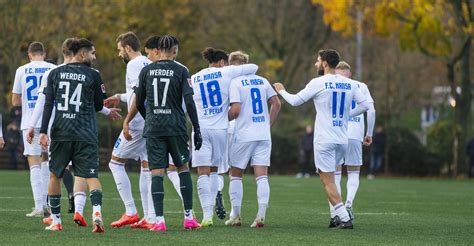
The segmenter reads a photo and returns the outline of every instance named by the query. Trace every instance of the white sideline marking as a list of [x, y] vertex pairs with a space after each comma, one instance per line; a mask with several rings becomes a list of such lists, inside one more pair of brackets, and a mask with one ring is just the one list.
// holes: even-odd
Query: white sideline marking
[[[6, 196], [2, 196], [4, 197], [0, 197], [0, 200], [4, 199], [5, 200], [10, 200], [15, 199], [26, 200], [33, 199], [33, 197], [20, 196], [16, 197]], [[110, 200], [117, 201], [121, 201], [121, 198], [103, 198], [103, 200]], [[181, 201], [181, 199], [166, 199], [166, 201]], [[68, 198], [63, 196], [61, 199], [62, 200], [68, 200]]]
[[[389, 215], [393, 216], [397, 216], [404, 215], [402, 216], [410, 215], [409, 213], [401, 212], [403, 213], [389, 212], [358, 212], [354, 214], [357, 215], [366, 215], [381, 216], [385, 216]], [[323, 212], [318, 214], [322, 215], [328, 215], [331, 213]]]
[[[0, 212], [31, 212], [31, 210], [25, 209], [12, 209], [4, 208], [0, 208]], [[182, 214], [185, 212], [181, 211], [165, 211], [165, 214]], [[195, 212], [195, 214], [201, 214], [201, 212]]]

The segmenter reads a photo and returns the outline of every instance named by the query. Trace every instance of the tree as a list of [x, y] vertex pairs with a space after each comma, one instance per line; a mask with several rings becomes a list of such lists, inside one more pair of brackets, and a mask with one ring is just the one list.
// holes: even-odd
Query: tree
[[[342, 1], [312, 0], [314, 4], [322, 5], [325, 10], [324, 21], [334, 29], [347, 35], [351, 34], [354, 28], [354, 9], [359, 8], [363, 10], [366, 25], [372, 34], [386, 37], [395, 35], [398, 39], [400, 47], [405, 50], [416, 50], [428, 57], [441, 60], [445, 63], [447, 71], [447, 79], [451, 89], [452, 96], [456, 100], [455, 115], [455, 123], [460, 126], [459, 130], [454, 130], [457, 161], [453, 165], [453, 174], [463, 170], [465, 165], [465, 157], [464, 152], [472, 101], [470, 70], [470, 56], [474, 30], [473, 0], [407, 0], [391, 1], [387, 0], [377, 1], [356, 1], [346, 0]], [[459, 85], [462, 90], [459, 94], [456, 89]]]

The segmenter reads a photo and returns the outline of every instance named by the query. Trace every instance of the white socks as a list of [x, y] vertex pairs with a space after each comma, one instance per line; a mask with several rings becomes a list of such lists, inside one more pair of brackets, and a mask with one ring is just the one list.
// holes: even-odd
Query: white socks
[[347, 195], [346, 206], [347, 206], [351, 207], [356, 194], [359, 186], [359, 177], [360, 171], [348, 171], [347, 191]]
[[144, 216], [147, 216], [146, 221], [152, 224], [154, 224], [156, 221], [156, 216], [154, 207], [152, 194], [151, 189], [152, 179], [151, 172], [150, 170], [150, 175], [146, 176], [147, 183], [148, 189], [148, 214]]
[[74, 200], [75, 212], [77, 212], [83, 215], [83, 211], [85, 206], [86, 200], [86, 193], [84, 192], [75, 192], [74, 195]]
[[223, 189], [225, 184], [224, 183], [224, 176], [222, 175], [218, 175], [219, 182], [219, 186], [218, 190], [222, 192]]
[[342, 196], [341, 189], [341, 185], [342, 171], [335, 171], [335, 182], [337, 189], [337, 190], [341, 197]]
[[219, 174], [218, 176], [217, 172], [211, 172], [209, 178], [210, 176], [210, 192], [211, 206], [211, 211], [214, 210], [214, 206], [215, 208], [217, 194], [219, 190]]
[[50, 174], [49, 168], [48, 161], [45, 161], [41, 163], [41, 178], [43, 194], [42, 198], [43, 202], [43, 207], [48, 207], [47, 200], [48, 189]]
[[211, 219], [213, 215], [212, 210], [211, 194], [210, 187], [210, 177], [207, 175], [202, 175], [198, 177], [197, 184], [197, 189], [203, 212], [203, 220], [207, 219]]
[[125, 170], [125, 165], [126, 164], [111, 160], [109, 164], [109, 167], [112, 173], [119, 193], [124, 204], [126, 208], [126, 215], [131, 216], [137, 214], [137, 212], [133, 198], [131, 190], [131, 184], [127, 174]]
[[32, 189], [35, 206], [35, 210], [39, 211], [43, 211], [43, 204], [44, 206], [43, 197], [43, 189], [41, 173], [41, 165], [34, 165], [30, 167], [30, 181]]
[[335, 210], [333, 206], [332, 205], [328, 199], [328, 201], [330, 210], [330, 214], [331, 218], [333, 218], [337, 215]]
[[180, 186], [180, 181], [178, 173], [175, 169], [174, 171], [167, 171], [167, 175], [170, 180], [172, 183], [179, 196], [181, 199], [182, 201], [182, 198]]
[[346, 222], [350, 220], [350, 219], [349, 215], [343, 203], [341, 201], [341, 203], [334, 205], [334, 207], [336, 214], [340, 218], [342, 222]]
[[229, 190], [230, 201], [231, 199], [232, 210], [230, 216], [234, 218], [240, 216], [240, 212], [241, 208], [243, 193], [243, 187], [242, 178], [240, 177], [232, 177], [231, 175], [230, 179]]
[[148, 214], [148, 207], [149, 209], [148, 203], [153, 201], [152, 200], [148, 200], [148, 193], [150, 192], [151, 186], [149, 186], [148, 181], [148, 175], [151, 179], [151, 173], [149, 169], [150, 168], [147, 168], [141, 167], [141, 170], [139, 180], [139, 187], [141, 200], [143, 211], [143, 215], [145, 219]]
[[257, 188], [258, 211], [257, 216], [259, 218], [265, 218], [266, 210], [268, 206], [270, 194], [270, 189], [268, 180], [268, 176], [260, 176], [256, 178]]

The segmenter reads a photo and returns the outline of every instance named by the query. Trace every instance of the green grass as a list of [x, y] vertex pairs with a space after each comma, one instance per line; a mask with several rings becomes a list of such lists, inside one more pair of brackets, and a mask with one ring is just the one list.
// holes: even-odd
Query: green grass
[[[108, 226], [104, 235], [91, 234], [91, 227], [78, 228], [73, 224], [70, 214], [63, 213], [63, 232], [45, 232], [39, 218], [26, 218], [25, 213], [29, 212], [33, 204], [28, 172], [20, 171], [0, 171], [0, 230], [1, 234], [0, 245], [26, 244], [43, 245], [47, 243], [66, 243], [90, 245], [104, 244], [125, 245], [137, 244], [144, 245], [151, 243], [180, 245], [187, 244], [229, 244], [252, 245], [262, 244], [281, 245], [309, 245], [322, 244], [365, 245], [370, 244], [421, 245], [474, 244], [474, 182], [466, 181], [431, 179], [384, 179], [380, 178], [370, 181], [362, 179], [358, 195], [354, 204], [355, 215], [354, 230], [327, 230], [329, 219], [327, 202], [318, 178], [301, 179], [285, 176], [270, 176], [271, 195], [265, 228], [252, 229], [248, 228], [257, 211], [255, 182], [252, 176], [244, 177], [243, 226], [239, 228], [229, 228], [224, 226], [222, 221], [215, 218], [215, 227], [191, 231], [184, 231], [181, 226], [182, 216], [179, 198], [173, 189], [170, 182], [166, 180], [165, 213], [168, 229], [165, 234], [127, 228], [114, 229]], [[104, 193], [103, 214], [107, 225], [113, 220], [119, 218], [124, 209], [109, 172], [101, 172]], [[138, 174], [132, 172], [131, 179], [137, 206], [141, 212], [138, 189]], [[195, 205], [197, 217], [201, 219], [201, 209], [195, 192]], [[89, 221], [91, 210], [88, 202], [85, 213]], [[230, 207], [227, 191], [225, 193], [226, 208]], [[67, 200], [63, 200], [63, 211], [67, 210]]]

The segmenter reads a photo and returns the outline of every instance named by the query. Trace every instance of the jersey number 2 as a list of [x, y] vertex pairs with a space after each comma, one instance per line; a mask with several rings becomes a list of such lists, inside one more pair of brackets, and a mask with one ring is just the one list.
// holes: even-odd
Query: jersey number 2
[[40, 76], [39, 79], [39, 84], [38, 82], [38, 78], [35, 76], [29, 76], [27, 77], [26, 78], [26, 84], [29, 84], [31, 81], [31, 85], [28, 86], [26, 90], [27, 94], [27, 99], [28, 101], [32, 101], [37, 100], [38, 96], [36, 96], [32, 95], [32, 91], [40, 86], [41, 86], [41, 81], [43, 76]]

